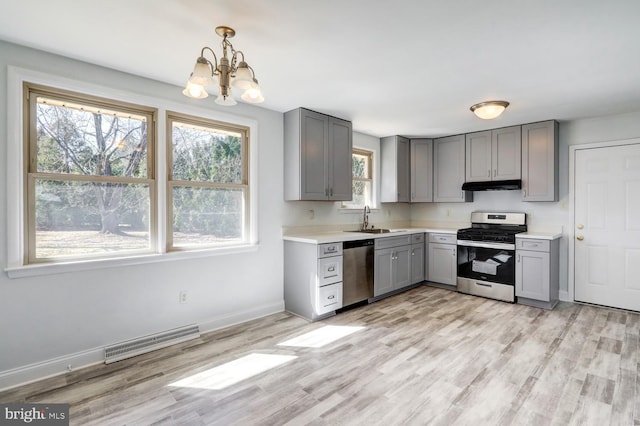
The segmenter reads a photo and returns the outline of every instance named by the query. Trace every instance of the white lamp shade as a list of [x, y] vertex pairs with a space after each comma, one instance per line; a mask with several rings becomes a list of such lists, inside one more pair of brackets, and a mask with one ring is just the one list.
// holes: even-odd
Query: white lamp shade
[[504, 101], [488, 101], [473, 105], [470, 109], [478, 117], [482, 119], [492, 119], [496, 118], [501, 115], [506, 108], [509, 104], [508, 102]]
[[264, 101], [264, 97], [263, 96], [260, 88], [258, 84], [253, 83], [252, 87], [248, 88], [241, 96], [244, 101], [252, 103], [260, 103]]
[[251, 71], [246, 65], [246, 63], [241, 63], [238, 67], [233, 80], [231, 84], [234, 87], [245, 90], [250, 88], [253, 83], [253, 76]]
[[212, 85], [216, 83], [215, 77], [212, 73], [211, 66], [209, 62], [203, 62], [198, 60], [190, 77], [189, 82], [199, 85], [204, 86]]
[[225, 97], [221, 95], [220, 95], [216, 98], [215, 102], [216, 104], [226, 106], [233, 106], [237, 104], [237, 101], [230, 95]]
[[203, 99], [208, 97], [208, 93], [203, 85], [196, 84], [188, 81], [186, 86], [182, 93], [186, 96], [191, 98], [198, 99]]

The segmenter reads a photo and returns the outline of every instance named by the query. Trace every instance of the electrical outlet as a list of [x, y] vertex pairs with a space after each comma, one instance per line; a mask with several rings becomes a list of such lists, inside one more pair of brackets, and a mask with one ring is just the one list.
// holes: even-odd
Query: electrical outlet
[[183, 290], [184, 291], [180, 291], [179, 296], [179, 303], [182, 304], [187, 303], [188, 299], [188, 292]]

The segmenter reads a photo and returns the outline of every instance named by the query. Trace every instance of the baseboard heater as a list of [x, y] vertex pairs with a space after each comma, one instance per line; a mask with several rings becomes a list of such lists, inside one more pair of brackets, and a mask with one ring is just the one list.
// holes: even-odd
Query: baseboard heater
[[196, 338], [200, 337], [200, 331], [198, 325], [190, 325], [126, 341], [120, 343], [105, 347], [105, 364], [107, 364], [159, 349]]

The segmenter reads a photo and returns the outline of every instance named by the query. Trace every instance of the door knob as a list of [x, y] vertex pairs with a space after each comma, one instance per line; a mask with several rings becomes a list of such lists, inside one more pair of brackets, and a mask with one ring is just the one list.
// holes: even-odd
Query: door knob
[[584, 227], [584, 225], [582, 224], [578, 224], [577, 227], [577, 229], [582, 230]]
[[575, 238], [580, 241], [584, 240], [584, 236], [583, 235], [579, 235]]

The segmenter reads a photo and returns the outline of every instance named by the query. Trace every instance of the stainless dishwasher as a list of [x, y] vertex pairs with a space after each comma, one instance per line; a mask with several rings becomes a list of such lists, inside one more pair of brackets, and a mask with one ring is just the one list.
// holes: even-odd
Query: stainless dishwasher
[[347, 241], [343, 242], [343, 307], [347, 307], [356, 303], [366, 301], [374, 296], [374, 239], [367, 240]]

